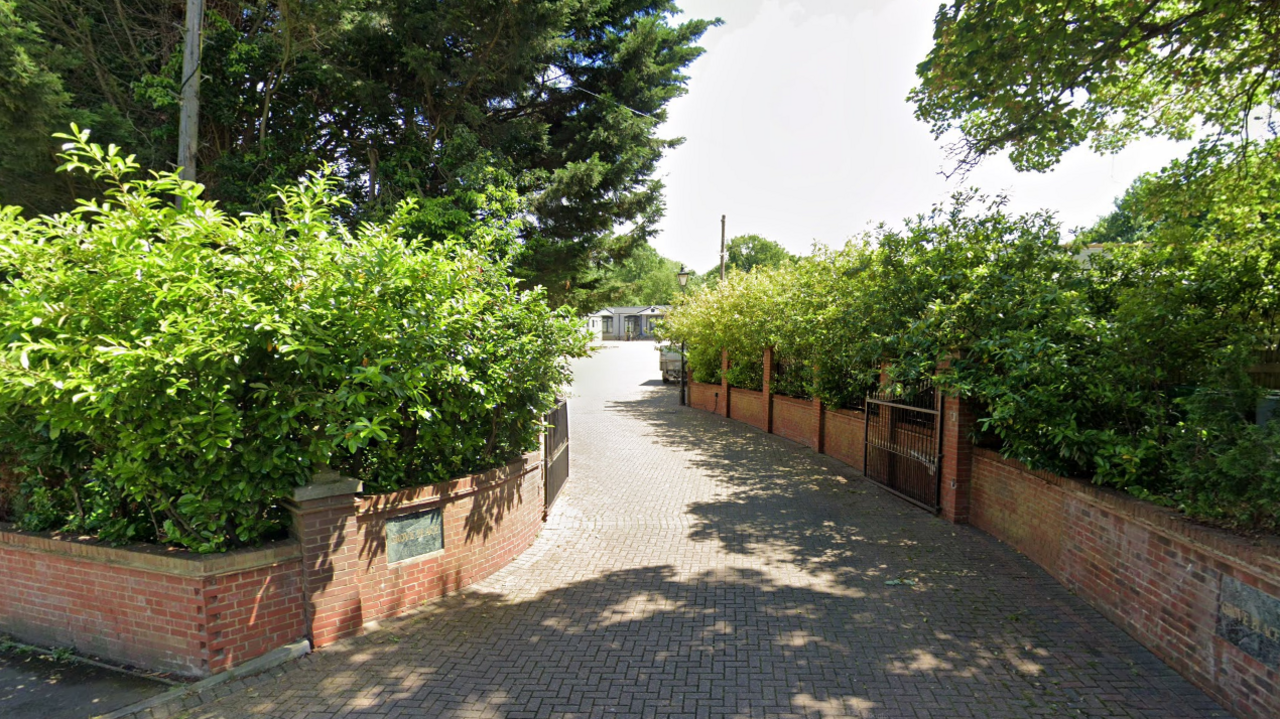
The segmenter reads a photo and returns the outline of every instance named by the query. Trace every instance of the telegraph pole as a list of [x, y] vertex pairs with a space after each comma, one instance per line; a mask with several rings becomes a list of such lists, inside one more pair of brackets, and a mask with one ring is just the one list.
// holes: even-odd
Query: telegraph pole
[[721, 232], [720, 255], [720, 279], [722, 282], [725, 278], [726, 249], [725, 242], [725, 228], [726, 216], [722, 214], [721, 221]]
[[196, 157], [198, 146], [199, 98], [198, 94], [201, 58], [202, 32], [202, 22], [204, 11], [204, 0], [186, 0], [186, 10], [182, 82], [180, 90], [180, 111], [178, 161], [181, 179], [191, 181], [196, 181]]

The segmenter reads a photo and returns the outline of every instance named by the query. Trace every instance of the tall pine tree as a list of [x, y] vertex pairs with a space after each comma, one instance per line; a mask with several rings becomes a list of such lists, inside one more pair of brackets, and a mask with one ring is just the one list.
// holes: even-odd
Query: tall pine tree
[[[341, 176], [353, 201], [352, 221], [379, 217], [403, 197], [450, 198], [493, 184], [529, 197], [532, 222], [525, 238], [527, 277], [566, 297], [589, 263], [604, 252], [617, 259], [648, 237], [663, 208], [661, 183], [652, 176], [663, 151], [679, 143], [657, 134], [668, 102], [686, 92], [684, 69], [703, 52], [695, 43], [715, 21], [674, 22], [678, 7], [666, 0], [207, 0], [202, 68], [199, 179], [229, 211], [259, 209], [277, 186], [327, 162]], [[173, 0], [0, 0], [0, 201], [40, 213], [66, 208], [81, 191], [54, 173], [52, 134], [73, 121], [93, 129], [95, 141], [119, 143], [152, 167], [171, 167], [175, 161], [183, 3]], [[461, 201], [455, 210], [482, 211]]]

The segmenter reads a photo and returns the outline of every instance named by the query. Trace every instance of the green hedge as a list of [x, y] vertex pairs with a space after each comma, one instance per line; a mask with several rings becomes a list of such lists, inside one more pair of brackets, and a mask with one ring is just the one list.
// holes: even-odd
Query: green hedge
[[1280, 141], [1255, 152], [1246, 175], [1209, 157], [1194, 157], [1142, 182], [1143, 237], [1085, 256], [1065, 244], [1051, 213], [1009, 214], [1002, 202], [965, 194], [898, 229], [882, 227], [865, 238], [773, 270], [734, 273], [718, 286], [680, 300], [663, 325], [664, 336], [697, 348], [726, 347], [735, 356], [760, 356], [767, 345], [788, 362], [818, 368], [805, 389], [833, 406], [849, 406], [875, 384], [883, 361], [893, 382], [908, 384], [937, 371], [937, 385], [984, 408], [978, 428], [1008, 455], [1037, 468], [1092, 479], [1224, 524], [1274, 530], [1280, 527], [1280, 431], [1275, 420], [1265, 427], [1251, 427], [1259, 389], [1238, 380], [1261, 349], [1276, 346], [1280, 324]]
[[777, 394], [800, 399], [811, 399], [813, 395], [814, 379], [812, 367], [802, 362], [783, 360], [775, 363], [771, 379], [771, 392]]
[[541, 418], [568, 377], [566, 357], [586, 350], [581, 321], [549, 308], [540, 290], [524, 291], [511, 278], [506, 258], [518, 248], [515, 222], [496, 216], [471, 226], [467, 235], [429, 244], [403, 236], [402, 224], [421, 219], [422, 209], [407, 202], [388, 223], [349, 230], [334, 217], [344, 206], [331, 181], [320, 174], [281, 192], [274, 212], [231, 218], [200, 198], [201, 188], [167, 173], [144, 175], [114, 148], [101, 149], [81, 134], [68, 138], [66, 171], [90, 173], [107, 188], [102, 200], [88, 200], [74, 213], [30, 219], [7, 207], [0, 216], [0, 456], [9, 455], [20, 484], [11, 509], [24, 528], [90, 532], [110, 541], [158, 540], [205, 552], [252, 544], [281, 533], [285, 518], [279, 504], [323, 462], [364, 481], [369, 492], [429, 483], [496, 466], [536, 446]]

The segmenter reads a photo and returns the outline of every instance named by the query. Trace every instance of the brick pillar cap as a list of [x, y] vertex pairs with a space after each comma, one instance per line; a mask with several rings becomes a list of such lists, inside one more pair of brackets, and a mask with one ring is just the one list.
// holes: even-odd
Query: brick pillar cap
[[354, 495], [362, 492], [362, 481], [339, 477], [335, 480], [326, 478], [327, 481], [314, 481], [310, 484], [294, 488], [293, 497], [294, 502], [300, 502], [309, 501], [344, 495]]

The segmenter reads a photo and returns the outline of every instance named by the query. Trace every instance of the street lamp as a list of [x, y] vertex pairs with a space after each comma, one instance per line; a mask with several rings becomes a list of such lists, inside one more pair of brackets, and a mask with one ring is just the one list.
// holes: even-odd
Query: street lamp
[[[683, 406], [687, 405], [686, 396], [686, 378], [685, 355], [685, 345], [682, 340], [681, 351], [680, 399], [680, 404]], [[691, 273], [682, 265], [677, 275], [678, 280], [682, 293], [684, 293], [689, 277]]]

